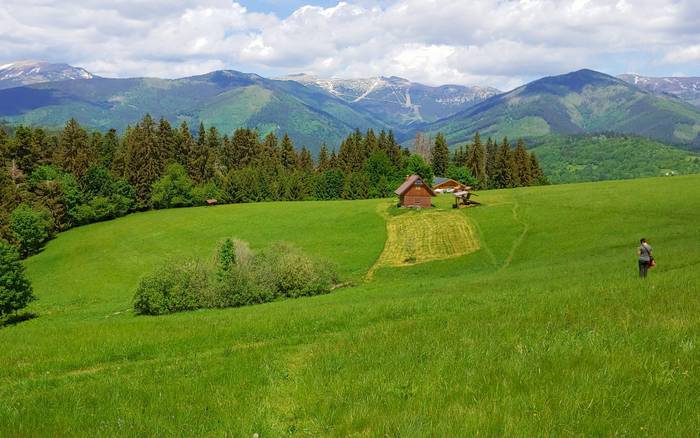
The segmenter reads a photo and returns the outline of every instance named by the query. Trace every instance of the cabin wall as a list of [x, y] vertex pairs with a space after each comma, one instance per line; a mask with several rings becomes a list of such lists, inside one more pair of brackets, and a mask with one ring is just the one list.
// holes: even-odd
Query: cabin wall
[[431, 207], [431, 196], [427, 189], [423, 186], [412, 186], [401, 198], [401, 205], [405, 207], [416, 207], [427, 208]]

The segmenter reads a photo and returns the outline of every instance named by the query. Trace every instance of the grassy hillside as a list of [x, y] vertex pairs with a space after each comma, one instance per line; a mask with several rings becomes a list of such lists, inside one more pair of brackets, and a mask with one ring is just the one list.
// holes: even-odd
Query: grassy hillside
[[613, 132], [640, 135], [692, 149], [700, 147], [700, 110], [675, 98], [648, 93], [620, 79], [590, 70], [582, 70], [559, 76], [543, 78], [506, 93], [491, 98], [467, 110], [427, 126], [431, 132], [443, 132], [452, 143], [468, 141], [479, 130], [481, 134], [499, 138], [505, 136], [512, 138], [536, 138], [552, 134], [571, 134]]
[[549, 180], [554, 183], [563, 183], [620, 179], [700, 173], [700, 155], [682, 150], [647, 138], [612, 134], [596, 135], [562, 136], [548, 136], [532, 150], [537, 156]]
[[[480, 193], [481, 207], [448, 213], [442, 226], [449, 230], [457, 212], [474, 232], [455, 235], [478, 237], [478, 249], [458, 257], [401, 267], [378, 266], [370, 282], [361, 280], [383, 252], [387, 201], [252, 204], [150, 212], [70, 230], [51, 241], [45, 251], [26, 262], [40, 299], [32, 307], [38, 318], [0, 329], [0, 435], [184, 435], [283, 436], [362, 436], [571, 435], [695, 435], [700, 418], [694, 402], [700, 397], [700, 270], [698, 176], [528, 188]], [[198, 311], [161, 317], [136, 317], [129, 311], [134, 285], [153, 265], [174, 255], [208, 256], [217, 239], [235, 235], [259, 247], [272, 240], [291, 240], [313, 254], [336, 260], [345, 276], [358, 284], [328, 295], [235, 309]], [[659, 264], [644, 283], [636, 278], [635, 244], [642, 235], [653, 244]], [[435, 202], [446, 208], [451, 201], [447, 196]], [[405, 212], [421, 223], [421, 212]]]

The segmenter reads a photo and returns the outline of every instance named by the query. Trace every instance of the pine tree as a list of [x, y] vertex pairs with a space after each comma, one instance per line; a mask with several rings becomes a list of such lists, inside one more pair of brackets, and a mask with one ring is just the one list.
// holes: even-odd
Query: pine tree
[[323, 143], [319, 152], [318, 159], [317, 171], [320, 173], [324, 172], [330, 168], [330, 159], [327, 144]]
[[258, 165], [265, 169], [266, 169], [267, 174], [271, 175], [276, 172], [281, 165], [281, 153], [276, 135], [272, 131], [265, 136], [265, 137], [261, 145], [260, 153], [258, 155]]
[[309, 150], [303, 145], [298, 158], [298, 169], [306, 173], [312, 173], [314, 169], [313, 159]]
[[533, 177], [532, 176], [531, 159], [527, 151], [523, 140], [519, 139], [517, 142], [516, 147], [513, 153], [513, 159], [516, 166], [516, 181], [519, 186], [531, 186]]
[[487, 185], [489, 188], [494, 187], [493, 181], [495, 176], [496, 163], [496, 159], [498, 151], [498, 144], [489, 137], [486, 143], [486, 169]]
[[100, 145], [98, 153], [99, 154], [100, 162], [105, 168], [111, 168], [114, 160], [115, 155], [119, 147], [119, 138], [116, 129], [110, 129], [105, 135]]
[[199, 184], [209, 181], [214, 175], [215, 167], [215, 152], [209, 148], [209, 144], [207, 140], [207, 134], [203, 123], [200, 123], [198, 137], [196, 143], [193, 143], [194, 149], [189, 155], [187, 170], [192, 179]]
[[515, 186], [514, 174], [517, 170], [515, 166], [510, 147], [507, 138], [504, 139], [496, 154], [495, 161], [495, 165], [493, 181], [495, 188], [509, 188]]
[[147, 114], [134, 128], [128, 131], [125, 137], [125, 142], [127, 149], [126, 171], [128, 180], [132, 185], [136, 192], [137, 204], [142, 208], [149, 205], [152, 184], [160, 177], [164, 168], [161, 159], [156, 126], [151, 116]]
[[71, 118], [68, 122], [60, 135], [58, 147], [54, 156], [54, 162], [59, 166], [68, 172], [78, 177], [82, 176], [90, 166], [97, 163], [97, 151], [94, 146], [89, 140], [87, 132], [81, 127], [75, 119]]
[[281, 162], [283, 166], [287, 169], [292, 169], [296, 167], [298, 159], [293, 143], [289, 136], [285, 133], [281, 143]]
[[436, 137], [435, 143], [431, 153], [431, 163], [435, 175], [440, 176], [445, 176], [449, 165], [449, 148], [443, 134], [439, 132]]
[[466, 160], [466, 166], [471, 173], [479, 182], [479, 187], [484, 189], [487, 185], [486, 160], [486, 152], [480, 138], [480, 134], [477, 132], [474, 137], [474, 141], [469, 149]]
[[368, 158], [375, 151], [379, 148], [378, 140], [372, 128], [368, 129], [364, 138], [364, 143], [365, 159]]
[[401, 147], [396, 141], [392, 130], [389, 130], [387, 137], [387, 154], [395, 167], [399, 169], [404, 167], [404, 159], [409, 154], [407, 150], [403, 151]]
[[333, 149], [329, 160], [329, 168], [332, 169], [337, 169], [341, 166], [339, 166], [339, 161], [335, 149]]
[[549, 184], [549, 182], [544, 174], [544, 173], [537, 158], [534, 153], [531, 153], [529, 159], [530, 157], [530, 163], [531, 175], [532, 179], [531, 184], [541, 185], [545, 185]]
[[180, 126], [176, 136], [174, 138], [173, 157], [173, 161], [178, 163], [187, 169], [190, 159], [190, 155], [195, 148], [194, 143], [188, 124], [184, 120]]
[[164, 168], [174, 159], [175, 143], [175, 137], [170, 123], [165, 119], [161, 117], [158, 127], [158, 146], [160, 153], [160, 159]]

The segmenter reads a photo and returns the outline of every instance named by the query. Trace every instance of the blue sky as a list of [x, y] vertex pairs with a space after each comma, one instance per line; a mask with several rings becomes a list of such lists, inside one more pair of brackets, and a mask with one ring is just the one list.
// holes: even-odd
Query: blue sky
[[334, 6], [339, 2], [330, 0], [324, 1], [287, 0], [248, 0], [239, 2], [250, 11], [268, 13], [273, 13], [279, 17], [284, 18], [289, 16], [296, 10], [305, 5], [311, 5], [325, 7]]
[[433, 85], [449, 83], [492, 86], [506, 90], [542, 76], [560, 74], [586, 67], [614, 75], [629, 72], [655, 76], [700, 76], [700, 0], [348, 0], [340, 3], [328, 0], [126, 0], [40, 0], [27, 7], [26, 0], [1, 0], [0, 11], [0, 65], [22, 59], [37, 59], [74, 64], [106, 77], [150, 76], [182, 77], [224, 68], [275, 76], [301, 72], [317, 75], [349, 78], [394, 75]]

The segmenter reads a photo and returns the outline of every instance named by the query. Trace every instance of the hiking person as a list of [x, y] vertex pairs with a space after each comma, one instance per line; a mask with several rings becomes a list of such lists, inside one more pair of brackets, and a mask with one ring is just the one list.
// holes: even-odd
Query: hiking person
[[646, 278], [648, 270], [652, 266], [653, 260], [653, 253], [651, 247], [645, 238], [640, 239], [640, 245], [637, 252], [639, 259], [639, 278]]

